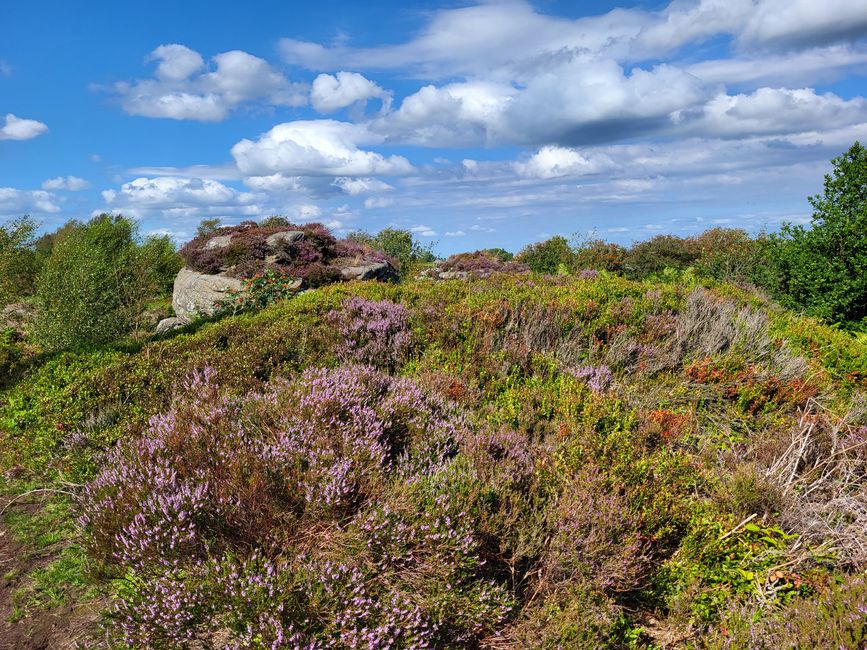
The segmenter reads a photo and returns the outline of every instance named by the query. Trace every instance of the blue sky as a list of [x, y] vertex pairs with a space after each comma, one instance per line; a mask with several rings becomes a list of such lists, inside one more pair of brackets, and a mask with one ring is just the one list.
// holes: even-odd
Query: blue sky
[[513, 249], [553, 234], [588, 233], [624, 243], [665, 232], [687, 234], [717, 225], [774, 230], [782, 220], [803, 221], [809, 217], [808, 195], [819, 191], [831, 158], [867, 135], [867, 3], [859, 0], [677, 0], [673, 2], [387, 2], [212, 2], [10, 2], [0, 9], [0, 221], [29, 213], [47, 229], [109, 210], [139, 219], [143, 233], [166, 232], [183, 242], [203, 217], [220, 217], [225, 224], [281, 213], [296, 221], [322, 221], [339, 233], [355, 229], [409, 228], [443, 254], [489, 246]]

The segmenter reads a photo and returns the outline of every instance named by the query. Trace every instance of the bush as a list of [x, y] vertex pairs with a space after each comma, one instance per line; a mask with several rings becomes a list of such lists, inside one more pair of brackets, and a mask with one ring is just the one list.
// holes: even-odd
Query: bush
[[768, 270], [762, 282], [784, 305], [835, 322], [858, 323], [867, 318], [867, 149], [857, 142], [847, 152], [832, 161], [834, 166], [832, 174], [825, 176], [823, 194], [809, 198], [814, 211], [810, 230], [798, 225], [784, 224], [779, 234], [773, 235], [763, 241], [763, 258]]
[[625, 248], [615, 243], [611, 243], [598, 239], [590, 239], [578, 245], [575, 250], [575, 269], [588, 269], [603, 270], [619, 274], [623, 269], [627, 253]]
[[76, 227], [56, 243], [38, 280], [36, 300], [38, 310], [34, 328], [35, 340], [49, 350], [83, 347], [108, 343], [124, 335], [132, 329], [145, 304], [155, 294], [157, 274], [142, 265], [152, 261], [154, 252], [164, 251], [164, 244], [152, 245], [146, 252], [135, 243], [136, 227], [133, 221], [121, 216], [100, 215], [86, 224]]
[[662, 272], [668, 268], [684, 270], [694, 264], [699, 259], [699, 253], [693, 241], [672, 235], [658, 235], [649, 240], [634, 244], [628, 251], [623, 265], [626, 276], [635, 279], [642, 279]]
[[723, 282], [747, 282], [754, 279], [759, 265], [758, 244], [744, 231], [740, 229], [712, 228], [690, 239], [699, 256], [695, 264], [697, 272]]
[[534, 273], [554, 274], [564, 270], [569, 273], [575, 267], [575, 255], [567, 240], [561, 236], [555, 236], [545, 241], [527, 246], [516, 255], [516, 260], [528, 266]]

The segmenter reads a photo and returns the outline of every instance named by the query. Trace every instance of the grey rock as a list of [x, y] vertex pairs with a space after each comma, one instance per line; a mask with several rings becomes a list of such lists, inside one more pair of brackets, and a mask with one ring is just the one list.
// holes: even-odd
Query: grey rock
[[340, 269], [343, 280], [362, 280], [397, 281], [398, 275], [393, 266], [387, 262], [365, 261], [358, 261], [354, 260], [344, 261], [339, 260], [334, 263]]
[[229, 246], [234, 235], [229, 235], [217, 236], [212, 238], [205, 244], [204, 248], [208, 250], [220, 248], [224, 248]]
[[170, 317], [162, 320], [156, 325], [156, 334], [162, 334], [187, 325], [189, 321], [176, 317]]
[[305, 234], [301, 231], [283, 231], [272, 234], [266, 238], [266, 244], [272, 249], [279, 249], [293, 243], [305, 239]]
[[213, 314], [217, 304], [230, 298], [231, 293], [242, 291], [243, 287], [241, 280], [221, 274], [212, 275], [200, 273], [188, 268], [183, 268], [178, 274], [174, 283], [173, 298], [173, 308], [178, 318], [190, 321], [197, 316]]

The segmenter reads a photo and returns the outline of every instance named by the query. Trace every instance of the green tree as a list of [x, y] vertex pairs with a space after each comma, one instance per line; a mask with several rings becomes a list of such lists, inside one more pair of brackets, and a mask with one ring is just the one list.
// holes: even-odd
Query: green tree
[[779, 234], [769, 236], [763, 245], [763, 256], [768, 273], [764, 276], [764, 283], [783, 304], [831, 321], [853, 324], [867, 319], [867, 149], [856, 141], [848, 151], [832, 160], [832, 173], [825, 175], [823, 194], [808, 197], [813, 211], [810, 229], [800, 225], [784, 224]]
[[218, 218], [207, 218], [201, 220], [197, 227], [196, 238], [215, 233], [220, 227], [222, 221]]
[[575, 261], [574, 252], [566, 238], [561, 236], [555, 236], [545, 241], [529, 245], [519, 252], [515, 259], [519, 262], [526, 264], [535, 273], [555, 274], [564, 270], [568, 272], [574, 269]]
[[13, 220], [0, 227], [0, 307], [32, 293], [39, 266], [39, 260], [35, 250], [37, 224], [28, 216], [24, 216]]
[[45, 348], [51, 350], [86, 347], [111, 342], [129, 332], [134, 326], [145, 304], [154, 294], [154, 273], [144, 265], [154, 257], [148, 253], [164, 245], [151, 243], [142, 248], [137, 244], [135, 222], [122, 216], [101, 215], [84, 224], [79, 225], [54, 242], [52, 253], [38, 278], [36, 300], [38, 310], [34, 330], [35, 339]]

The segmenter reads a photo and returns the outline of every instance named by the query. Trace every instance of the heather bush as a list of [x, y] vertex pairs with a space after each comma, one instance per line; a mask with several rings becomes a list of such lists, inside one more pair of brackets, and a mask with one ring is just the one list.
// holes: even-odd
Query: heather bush
[[329, 313], [329, 320], [341, 339], [338, 350], [338, 355], [343, 361], [368, 364], [394, 370], [408, 359], [412, 344], [412, 335], [409, 325], [409, 311], [402, 305], [386, 301], [371, 301], [355, 297], [346, 299], [340, 309]]
[[[367, 641], [417, 647], [472, 643], [506, 619], [514, 601], [502, 571], [486, 563], [476, 499], [456, 499], [461, 485], [486, 493], [470, 466], [454, 463], [462, 445], [473, 438], [466, 422], [447, 404], [425, 394], [407, 380], [392, 379], [369, 368], [351, 368], [307, 371], [296, 381], [273, 380], [268, 389], [237, 400], [221, 394], [212, 369], [191, 376], [170, 411], [152, 419], [147, 435], [124, 442], [108, 454], [103, 470], [85, 487], [80, 518], [89, 552], [105, 570], [124, 577], [114, 615], [124, 639], [143, 647], [178, 644], [213, 632], [212, 621], [224, 621], [243, 638], [301, 638], [346, 646]], [[340, 536], [340, 523], [350, 523], [349, 554], [341, 565], [331, 563], [328, 550], [306, 533], [311, 527]], [[262, 608], [276, 585], [296, 585], [281, 596], [286, 606]], [[503, 447], [490, 442], [471, 445], [474, 459]], [[313, 611], [319, 627], [301, 617], [303, 611]], [[275, 556], [288, 553], [291, 561], [281, 566]], [[228, 584], [239, 585], [234, 593], [221, 594]]]
[[[300, 271], [313, 264], [326, 264], [336, 257], [337, 240], [322, 224], [310, 223], [302, 225], [260, 226], [253, 222], [245, 222], [237, 226], [228, 226], [200, 234], [181, 248], [180, 254], [187, 266], [203, 273], [227, 272], [231, 275], [242, 278], [252, 276], [268, 267], [281, 274], [297, 276]], [[270, 250], [265, 240], [271, 235], [288, 230], [299, 231], [305, 234], [303, 238], [287, 244], [284, 253], [272, 262], [265, 260]], [[230, 238], [227, 245], [208, 248], [207, 244], [216, 236]]]

